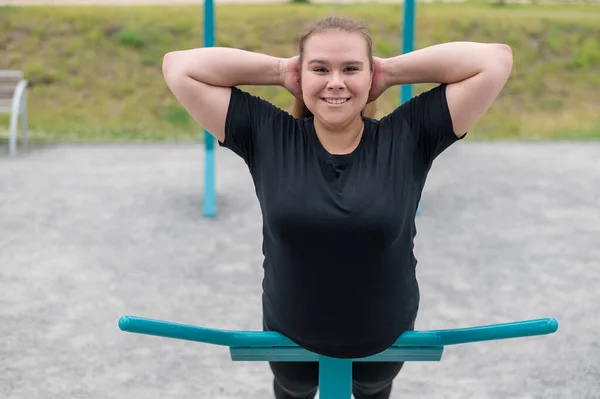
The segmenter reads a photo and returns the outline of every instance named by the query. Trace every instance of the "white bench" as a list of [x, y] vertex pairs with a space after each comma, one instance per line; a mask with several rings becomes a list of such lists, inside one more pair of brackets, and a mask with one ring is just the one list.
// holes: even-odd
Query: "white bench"
[[27, 129], [27, 83], [21, 71], [11, 70], [0, 70], [0, 114], [10, 114], [9, 137], [9, 154], [12, 156], [16, 155], [16, 144], [18, 121], [19, 116], [21, 116], [21, 126], [22, 134], [21, 141], [23, 146], [26, 147], [28, 142]]

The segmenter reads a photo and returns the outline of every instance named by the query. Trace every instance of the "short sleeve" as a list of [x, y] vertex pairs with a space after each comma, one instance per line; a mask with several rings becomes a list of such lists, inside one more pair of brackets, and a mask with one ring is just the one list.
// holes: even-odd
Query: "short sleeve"
[[225, 123], [225, 135], [224, 142], [219, 142], [220, 146], [228, 148], [238, 155], [251, 167], [254, 160], [258, 138], [264, 126], [268, 123], [279, 113], [283, 111], [267, 101], [252, 95], [233, 86]]
[[389, 116], [393, 125], [398, 126], [404, 122], [415, 139], [416, 149], [423, 160], [426, 168], [430, 166], [436, 157], [457, 141], [465, 137], [465, 135], [459, 138], [454, 132], [450, 113], [446, 96], [446, 84], [441, 84], [413, 98], [400, 106]]

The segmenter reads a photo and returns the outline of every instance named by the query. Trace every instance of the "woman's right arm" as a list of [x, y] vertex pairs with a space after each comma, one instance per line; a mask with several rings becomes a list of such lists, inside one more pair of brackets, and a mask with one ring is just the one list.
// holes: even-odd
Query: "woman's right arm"
[[231, 93], [231, 87], [241, 85], [284, 85], [286, 63], [286, 59], [279, 58], [243, 50], [228, 48], [211, 47], [170, 52], [164, 56], [162, 69], [166, 83], [174, 95], [194, 120], [221, 142], [225, 142], [225, 124]]

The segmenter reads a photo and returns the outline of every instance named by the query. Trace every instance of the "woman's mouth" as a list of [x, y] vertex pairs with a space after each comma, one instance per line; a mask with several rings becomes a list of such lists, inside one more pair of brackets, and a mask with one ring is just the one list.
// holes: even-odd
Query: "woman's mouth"
[[346, 103], [351, 98], [320, 98], [324, 101], [329, 104], [334, 105], [340, 105]]

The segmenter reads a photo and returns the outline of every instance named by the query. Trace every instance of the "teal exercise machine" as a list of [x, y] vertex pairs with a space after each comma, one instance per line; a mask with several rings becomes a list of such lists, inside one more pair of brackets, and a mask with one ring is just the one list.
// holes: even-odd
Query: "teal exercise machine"
[[199, 342], [229, 347], [231, 360], [236, 361], [275, 361], [298, 362], [319, 362], [319, 399], [350, 399], [352, 386], [352, 362], [440, 361], [445, 346], [555, 333], [559, 327], [555, 319], [547, 318], [459, 329], [408, 331], [402, 334], [390, 348], [376, 355], [357, 359], [343, 359], [327, 357], [313, 353], [300, 347], [280, 333], [269, 331], [228, 331], [129, 316], [122, 316], [118, 324], [120, 329], [126, 332]]

